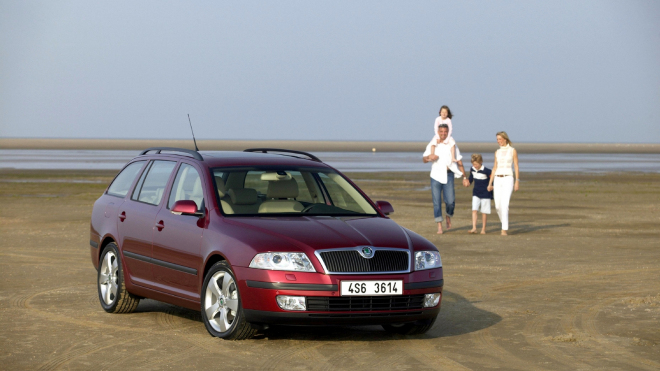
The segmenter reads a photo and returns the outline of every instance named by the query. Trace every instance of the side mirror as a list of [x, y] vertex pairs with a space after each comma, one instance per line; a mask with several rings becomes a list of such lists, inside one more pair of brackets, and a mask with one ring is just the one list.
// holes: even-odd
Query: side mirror
[[203, 216], [204, 214], [198, 210], [197, 204], [191, 200], [180, 200], [175, 202], [171, 210], [171, 213], [179, 215]]
[[393, 206], [388, 202], [386, 201], [376, 201], [376, 204], [380, 210], [382, 212], [386, 215], [390, 215], [389, 214], [394, 212]]

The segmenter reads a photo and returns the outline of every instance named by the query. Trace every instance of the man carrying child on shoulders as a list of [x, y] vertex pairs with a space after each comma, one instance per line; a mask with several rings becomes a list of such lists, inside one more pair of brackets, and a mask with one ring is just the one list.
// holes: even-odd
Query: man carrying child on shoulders
[[[461, 159], [460, 152], [453, 142], [448, 144], [444, 142], [448, 135], [448, 125], [442, 123], [438, 128], [438, 133], [439, 139], [433, 139], [427, 146], [423, 156], [423, 163], [432, 162], [430, 177], [431, 177], [431, 187], [434, 210], [434, 219], [438, 227], [437, 234], [443, 234], [442, 222], [446, 218], [447, 230], [451, 228], [451, 217], [453, 217], [455, 205], [454, 178], [463, 176], [464, 180], [462, 184], [467, 185], [467, 180]], [[446, 217], [442, 217], [442, 199], [443, 197], [446, 209]]]

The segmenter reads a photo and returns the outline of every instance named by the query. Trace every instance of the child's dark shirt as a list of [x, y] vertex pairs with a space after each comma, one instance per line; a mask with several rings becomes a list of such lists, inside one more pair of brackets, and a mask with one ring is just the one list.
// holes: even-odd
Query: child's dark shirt
[[493, 192], [487, 190], [489, 182], [490, 177], [492, 172], [491, 170], [482, 165], [481, 169], [478, 170], [473, 167], [471, 168], [470, 173], [469, 179], [470, 183], [474, 182], [473, 195], [481, 199], [493, 199]]

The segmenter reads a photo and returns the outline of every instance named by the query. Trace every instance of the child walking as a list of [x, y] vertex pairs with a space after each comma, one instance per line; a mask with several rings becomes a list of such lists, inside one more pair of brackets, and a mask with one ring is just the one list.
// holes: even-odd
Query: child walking
[[482, 225], [481, 234], [486, 234], [486, 229], [487, 215], [491, 213], [491, 199], [493, 199], [493, 192], [488, 190], [488, 188], [492, 172], [491, 170], [483, 166], [483, 159], [481, 154], [472, 154], [471, 158], [472, 166], [470, 173], [469, 180], [470, 185], [474, 182], [472, 205], [472, 220], [473, 228], [468, 232], [471, 234], [477, 234], [477, 226], [478, 212], [481, 211], [482, 215]]
[[[452, 136], [452, 124], [451, 120], [452, 116], [451, 112], [448, 106], [444, 105], [440, 108], [439, 117], [436, 118], [434, 125], [434, 136], [431, 143], [436, 143], [440, 139], [438, 135], [438, 127], [442, 124], [446, 124], [448, 127], [448, 135], [443, 143], [452, 146], [451, 154], [452, 158], [452, 163], [457, 162], [455, 154], [455, 141]], [[431, 153], [435, 153], [435, 144], [431, 148]]]

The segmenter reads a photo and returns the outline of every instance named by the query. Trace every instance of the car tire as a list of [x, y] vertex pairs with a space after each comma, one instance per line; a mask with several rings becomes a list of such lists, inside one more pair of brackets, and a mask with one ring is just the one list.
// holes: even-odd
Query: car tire
[[405, 335], [417, 335], [425, 333], [432, 328], [437, 318], [437, 317], [427, 320], [422, 320], [415, 322], [410, 323], [392, 324], [385, 324], [381, 325], [386, 332]]
[[101, 255], [97, 277], [97, 286], [99, 298], [101, 305], [106, 312], [113, 313], [132, 313], [137, 307], [141, 298], [128, 292], [125, 286], [125, 278], [118, 248], [115, 243], [111, 243], [106, 246]]
[[211, 335], [217, 337], [228, 340], [242, 340], [251, 338], [256, 334], [256, 330], [246, 321], [236, 279], [232, 269], [226, 261], [221, 261], [214, 264], [209, 270], [205, 277], [201, 295], [201, 316], [207, 330]]

